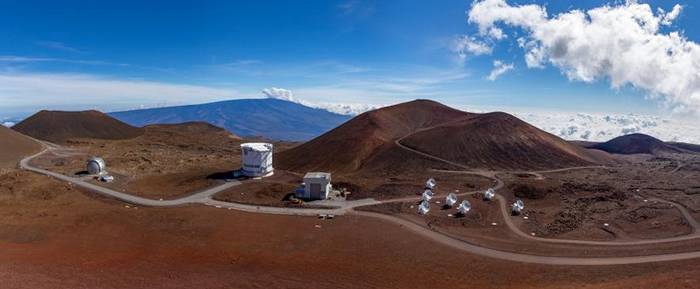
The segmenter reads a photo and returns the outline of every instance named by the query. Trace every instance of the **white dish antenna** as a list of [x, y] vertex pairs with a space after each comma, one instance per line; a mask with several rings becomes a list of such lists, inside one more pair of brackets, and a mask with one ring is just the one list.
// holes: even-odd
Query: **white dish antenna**
[[512, 211], [513, 215], [519, 215], [522, 211], [524, 208], [524, 204], [522, 200], [518, 199], [513, 203], [512, 207]]
[[422, 200], [426, 202], [428, 202], [433, 198], [434, 194], [431, 190], [427, 190], [427, 189], [423, 192], [422, 196]]
[[422, 201], [418, 207], [418, 213], [422, 215], [426, 215], [430, 210], [430, 206], [428, 202], [426, 201]]
[[471, 205], [469, 201], [467, 200], [463, 200], [457, 209], [460, 214], [462, 215], [466, 215], [471, 209]]
[[431, 178], [427, 180], [426, 183], [425, 187], [430, 190], [431, 190], [436, 186], [436, 182], [434, 178]]
[[489, 201], [493, 199], [495, 195], [495, 190], [493, 188], [489, 188], [484, 194], [484, 200], [485, 200]]
[[449, 207], [450, 207], [454, 206], [457, 202], [457, 196], [455, 193], [452, 193], [448, 194], [445, 201], [445, 205]]

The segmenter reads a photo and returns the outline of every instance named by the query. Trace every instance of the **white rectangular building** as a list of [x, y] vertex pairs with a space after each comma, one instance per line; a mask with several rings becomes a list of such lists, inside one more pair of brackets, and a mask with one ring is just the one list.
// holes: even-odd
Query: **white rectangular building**
[[316, 200], [327, 199], [332, 189], [331, 180], [331, 174], [323, 172], [308, 172], [304, 177], [304, 194], [302, 198], [310, 200]]
[[241, 171], [245, 176], [252, 177], [264, 177], [273, 175], [274, 171], [273, 164], [273, 145], [269, 143], [244, 143], [240, 145], [242, 154], [241, 159], [242, 162]]

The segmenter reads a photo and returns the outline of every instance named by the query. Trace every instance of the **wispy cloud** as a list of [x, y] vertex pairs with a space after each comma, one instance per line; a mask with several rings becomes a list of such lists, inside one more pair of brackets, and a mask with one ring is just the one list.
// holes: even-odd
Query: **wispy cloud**
[[11, 63], [36, 63], [47, 62], [68, 63], [72, 64], [95, 65], [100, 65], [119, 66], [126, 67], [131, 65], [124, 63], [119, 63], [97, 60], [91, 60], [69, 59], [62, 58], [40, 57], [14, 56], [16, 55], [0, 55], [0, 62]]
[[347, 63], [335, 60], [322, 60], [300, 63], [286, 63], [283, 65], [276, 63], [268, 63], [261, 60], [253, 59], [242, 59], [228, 62], [204, 65], [199, 65], [198, 68], [211, 71], [218, 74], [224, 73], [237, 74], [256, 77], [273, 77], [278, 78], [282, 77], [325, 78], [332, 76], [355, 74], [368, 72], [372, 70], [371, 68]]
[[492, 53], [492, 46], [485, 42], [474, 37], [466, 36], [459, 36], [452, 40], [450, 44], [449, 49], [457, 55], [457, 60], [460, 65], [464, 65], [465, 62], [469, 56], [487, 55]]
[[304, 99], [317, 102], [362, 103], [373, 105], [383, 105], [409, 99], [442, 97], [446, 96], [446, 92], [440, 88], [444, 85], [448, 85], [462, 80], [468, 76], [466, 72], [450, 70], [441, 70], [424, 68], [425, 73], [400, 76], [390, 76], [366, 75], [348, 78], [328, 84], [294, 87], [295, 95]]
[[84, 52], [76, 48], [69, 46], [62, 42], [52, 41], [36, 41], [36, 44], [43, 47], [55, 50], [78, 53]]
[[58, 63], [65, 64], [71, 64], [91, 66], [107, 66], [138, 69], [143, 70], [147, 70], [171, 74], [176, 73], [172, 69], [156, 67], [136, 65], [131, 64], [100, 60], [79, 59], [43, 57], [8, 55], [0, 55], [0, 64], [8, 64], [3, 67], [2, 68], [6, 71], [14, 69], [7, 69], [14, 65], [22, 65], [26, 66], [34, 64]]
[[339, 11], [343, 15], [349, 15], [361, 17], [368, 17], [375, 13], [375, 5], [376, 5], [374, 0], [350, 0], [342, 3], [337, 6]]
[[514, 64], [508, 64], [503, 62], [499, 60], [495, 60], [493, 64], [494, 68], [493, 69], [487, 78], [487, 79], [491, 81], [495, 81], [497, 78], [506, 73], [514, 69]]
[[78, 109], [93, 108], [104, 110], [109, 110], [135, 108], [142, 106], [185, 104], [235, 98], [250, 97], [233, 89], [225, 88], [148, 81], [119, 79], [83, 74], [0, 74], [0, 110], [7, 111], [19, 108], [30, 108], [65, 107]]

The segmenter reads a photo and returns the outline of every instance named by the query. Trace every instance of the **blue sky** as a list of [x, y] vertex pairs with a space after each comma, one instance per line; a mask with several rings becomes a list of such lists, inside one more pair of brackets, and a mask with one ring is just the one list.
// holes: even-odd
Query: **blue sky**
[[[502, 27], [510, 38], [492, 44], [492, 53], [485, 55], [467, 55], [461, 61], [453, 47], [457, 37], [479, 35], [479, 26], [466, 20], [473, 1], [397, 1], [345, 0], [341, 1], [208, 1], [199, 3], [180, 1], [121, 1], [108, 4], [101, 1], [3, 1], [0, 5], [0, 116], [25, 115], [39, 109], [77, 109], [96, 108], [108, 111], [152, 106], [197, 103], [234, 98], [262, 97], [261, 89], [275, 87], [291, 90], [296, 98], [317, 102], [384, 105], [417, 98], [429, 98], [462, 108], [482, 110], [543, 110], [661, 114], [669, 112], [657, 101], [646, 98], [655, 91], [628, 85], [612, 89], [605, 77], [593, 82], [570, 80], [558, 66], [549, 65], [536, 69], [528, 68], [516, 39], [523, 29], [506, 25]], [[660, 32], [680, 31], [690, 41], [698, 40], [698, 9], [689, 1], [639, 1], [669, 11], [677, 4], [683, 5], [682, 13], [671, 25], [663, 27]], [[508, 1], [509, 5], [542, 4], [550, 16], [575, 9], [585, 10], [616, 2], [593, 1]], [[493, 80], [488, 79], [496, 59], [514, 68]]]

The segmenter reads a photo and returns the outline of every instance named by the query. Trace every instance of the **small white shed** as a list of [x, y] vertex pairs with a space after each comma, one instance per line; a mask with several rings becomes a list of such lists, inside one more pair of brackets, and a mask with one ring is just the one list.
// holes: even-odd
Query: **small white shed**
[[323, 172], [308, 172], [304, 177], [304, 194], [302, 198], [310, 200], [316, 200], [327, 199], [329, 194], [332, 190], [331, 179], [331, 174]]
[[241, 158], [242, 162], [241, 172], [246, 176], [251, 177], [264, 177], [273, 175], [274, 171], [273, 164], [273, 145], [269, 143], [242, 143], [241, 148], [242, 154]]

